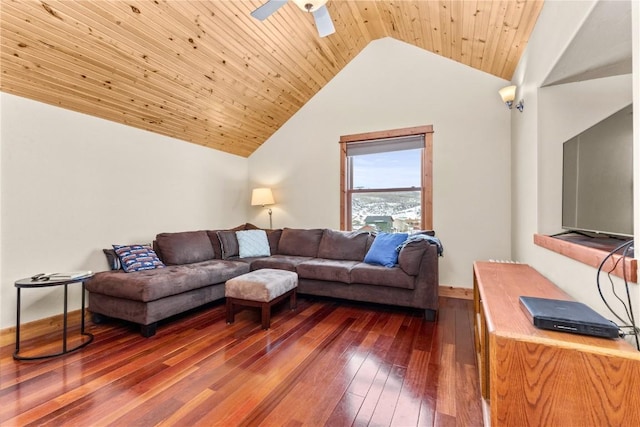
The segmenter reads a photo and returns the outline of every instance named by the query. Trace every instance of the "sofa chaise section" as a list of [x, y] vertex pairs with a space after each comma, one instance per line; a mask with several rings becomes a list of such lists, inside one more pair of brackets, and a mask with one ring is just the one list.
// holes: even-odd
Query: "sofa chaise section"
[[122, 270], [99, 272], [84, 283], [89, 294], [88, 308], [95, 322], [100, 322], [103, 316], [116, 318], [140, 324], [142, 336], [148, 337], [154, 335], [158, 321], [210, 302], [224, 298], [224, 285], [227, 280], [242, 274], [249, 272], [249, 265], [243, 262], [218, 259], [213, 259], [215, 254], [208, 235], [205, 231], [178, 233], [164, 233], [157, 235], [155, 245], [167, 267], [128, 273]]

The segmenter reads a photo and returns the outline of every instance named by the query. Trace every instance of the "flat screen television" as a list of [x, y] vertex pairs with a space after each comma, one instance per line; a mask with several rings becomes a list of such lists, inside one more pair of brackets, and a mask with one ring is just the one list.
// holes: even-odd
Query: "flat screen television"
[[629, 105], [567, 141], [563, 145], [562, 229], [572, 231], [593, 232], [613, 236], [624, 236], [633, 237], [634, 228], [633, 201], [633, 157], [632, 153], [633, 135], [632, 105]]

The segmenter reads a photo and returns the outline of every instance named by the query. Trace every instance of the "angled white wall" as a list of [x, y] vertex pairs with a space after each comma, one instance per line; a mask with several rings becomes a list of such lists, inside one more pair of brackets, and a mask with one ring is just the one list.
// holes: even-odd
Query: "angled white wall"
[[[526, 108], [523, 114], [512, 113], [512, 186], [513, 252], [514, 258], [531, 265], [575, 298], [588, 304], [608, 317], [613, 318], [600, 299], [596, 283], [596, 269], [532, 244], [534, 233], [550, 234], [561, 232], [562, 143], [632, 102], [635, 93], [635, 105], [638, 106], [638, 62], [635, 56], [633, 74], [591, 80], [541, 88], [542, 83], [591, 12], [596, 1], [569, 2], [556, 0], [546, 0], [527, 47], [514, 75], [513, 82], [518, 85], [521, 97], [525, 99]], [[634, 132], [634, 158], [635, 182], [638, 182], [640, 135], [638, 128], [638, 108], [633, 114], [636, 125]], [[634, 185], [634, 199], [636, 208], [635, 237], [637, 242], [639, 237], [638, 202], [640, 198], [640, 185]], [[636, 45], [633, 52], [638, 52], [638, 4], [634, 1], [633, 35]], [[640, 303], [640, 294], [637, 284], [631, 284], [631, 292], [637, 314]], [[619, 292], [624, 295], [622, 280], [614, 279]], [[606, 282], [606, 275], [600, 279]]]
[[[434, 229], [445, 245], [445, 256], [440, 261], [440, 282], [444, 285], [472, 287], [472, 261], [494, 258], [505, 259], [510, 258], [510, 115], [496, 92], [508, 82], [391, 38], [384, 38], [371, 43], [249, 158], [250, 183], [255, 186], [272, 186], [277, 204], [273, 207], [274, 227], [320, 227], [339, 228], [339, 137], [343, 135], [423, 125], [434, 125]], [[261, 226], [268, 226], [268, 215], [260, 208], [254, 208], [250, 221]]]
[[[98, 271], [108, 269], [101, 249], [114, 244], [151, 242], [157, 233], [236, 226], [246, 220], [249, 196], [247, 191], [248, 163], [246, 159], [137, 129], [3, 93], [0, 98], [2, 104], [0, 155], [1, 212], [0, 245], [2, 249], [0, 261], [0, 329], [15, 325], [15, 280], [42, 272], [86, 270]], [[62, 313], [61, 289], [23, 290], [22, 316], [24, 322]], [[71, 311], [79, 308], [79, 288], [72, 286]]]

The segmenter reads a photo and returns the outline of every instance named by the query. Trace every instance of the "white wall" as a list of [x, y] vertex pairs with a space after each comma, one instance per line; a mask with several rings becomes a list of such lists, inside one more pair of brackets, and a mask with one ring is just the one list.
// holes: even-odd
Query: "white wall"
[[[510, 258], [510, 115], [497, 93], [506, 81], [393, 39], [385, 38], [371, 43], [249, 158], [251, 186], [273, 186], [276, 203], [273, 207], [274, 227], [322, 227], [339, 228], [339, 137], [343, 135], [423, 125], [434, 125], [434, 228], [445, 246], [445, 257], [440, 260], [440, 284], [464, 287], [472, 287], [472, 264], [474, 260], [494, 258]], [[268, 215], [260, 208], [254, 208], [250, 221], [261, 226], [268, 225]]]
[[[41, 272], [85, 270], [100, 271], [108, 268], [101, 250], [115, 244], [150, 242], [158, 232], [232, 227], [246, 221], [248, 206], [248, 163], [246, 159], [170, 138], [3, 93], [0, 97], [2, 108], [1, 124], [0, 171], [1, 196], [0, 201], [1, 237], [0, 280], [0, 329], [15, 325], [15, 280]], [[62, 313], [61, 290], [23, 290], [22, 318], [24, 322]], [[79, 308], [79, 289], [70, 289], [72, 296], [70, 311]]]
[[[634, 74], [542, 88], [541, 84], [594, 6], [594, 1], [571, 2], [547, 0], [544, 6], [526, 50], [514, 74], [513, 82], [518, 85], [526, 106], [523, 114], [512, 113], [512, 219], [513, 258], [531, 265], [575, 298], [588, 304], [608, 317], [612, 317], [600, 299], [596, 286], [596, 269], [534, 245], [533, 233], [555, 233], [560, 231], [562, 142], [610, 115], [632, 101], [632, 81], [636, 81], [635, 102], [639, 106], [637, 95], [638, 64], [634, 64]], [[640, 132], [635, 127], [634, 133], [635, 177], [638, 183], [638, 157]], [[640, 300], [637, 284], [631, 284], [631, 292], [637, 314]], [[634, 185], [636, 213], [640, 196], [640, 186]], [[638, 33], [637, 3], [633, 5], [636, 10], [633, 31], [636, 38]], [[638, 242], [640, 221], [636, 220], [635, 237]], [[620, 280], [615, 279], [619, 292], [625, 293]], [[634, 114], [637, 123], [637, 110]]]
[[[634, 234], [636, 245], [636, 258], [640, 258], [637, 242], [640, 241], [640, 201], [640, 112], [636, 109], [633, 116], [634, 142], [633, 152], [634, 160], [634, 197]], [[633, 72], [632, 76], [633, 100], [635, 107], [640, 106], [640, 7], [640, 2], [632, 2], [632, 42], [633, 62], [632, 66]], [[640, 306], [640, 295], [637, 302]]]

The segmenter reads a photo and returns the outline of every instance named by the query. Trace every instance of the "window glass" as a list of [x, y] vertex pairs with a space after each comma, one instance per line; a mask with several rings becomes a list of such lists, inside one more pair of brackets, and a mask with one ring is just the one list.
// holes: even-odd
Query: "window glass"
[[352, 189], [372, 189], [421, 187], [421, 163], [422, 149], [407, 150], [352, 156], [353, 180], [353, 184]]
[[351, 230], [368, 229], [387, 232], [402, 232], [421, 229], [421, 191], [405, 191], [403, 192], [353, 192], [351, 199]]

